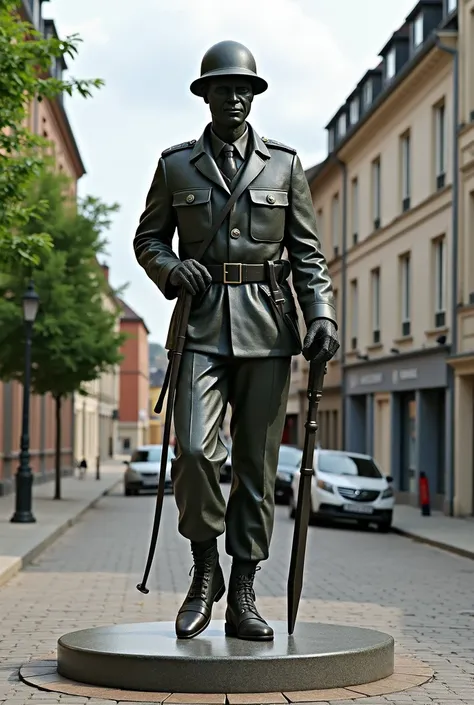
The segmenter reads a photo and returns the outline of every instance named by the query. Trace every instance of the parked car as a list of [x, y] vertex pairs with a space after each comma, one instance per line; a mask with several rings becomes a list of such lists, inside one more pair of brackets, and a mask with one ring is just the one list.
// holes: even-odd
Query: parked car
[[[390, 531], [395, 500], [390, 477], [383, 476], [373, 458], [368, 455], [339, 451], [317, 449], [314, 455], [314, 464], [315, 474], [312, 479], [311, 494], [311, 519], [355, 520], [361, 525], [376, 524], [380, 532]], [[290, 503], [290, 517], [294, 518], [298, 492], [300, 473], [296, 472], [293, 479]]]
[[[139, 447], [133, 452], [129, 461], [124, 461], [127, 467], [124, 476], [124, 491], [126, 496], [138, 495], [141, 490], [156, 490], [158, 486], [158, 482], [162, 455], [162, 445], [145, 445]], [[174, 450], [170, 447], [168, 451], [165, 485], [165, 492], [172, 493], [171, 470], [171, 462], [174, 457]]]
[[[275, 487], [275, 499], [277, 503], [284, 504], [288, 504], [291, 494], [291, 486], [294, 473], [300, 469], [302, 451], [296, 447], [288, 445], [281, 445], [280, 447], [278, 464]], [[228, 456], [220, 471], [220, 479], [222, 483], [230, 483], [232, 478], [231, 456], [232, 448], [231, 441], [225, 443], [228, 450]]]
[[301, 465], [302, 452], [298, 447], [287, 445], [281, 445], [280, 447], [277, 471], [275, 487], [275, 502], [281, 504], [289, 504], [292, 494], [292, 484], [294, 476], [300, 469]]

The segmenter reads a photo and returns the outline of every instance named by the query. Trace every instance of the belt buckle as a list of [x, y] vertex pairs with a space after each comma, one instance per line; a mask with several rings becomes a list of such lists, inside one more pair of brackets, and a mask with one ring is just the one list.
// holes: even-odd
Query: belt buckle
[[[223, 280], [224, 284], [242, 284], [242, 263], [224, 263], [223, 268], [224, 266], [223, 275]], [[231, 279], [231, 275], [228, 270], [229, 267], [236, 267], [238, 274], [238, 279]]]

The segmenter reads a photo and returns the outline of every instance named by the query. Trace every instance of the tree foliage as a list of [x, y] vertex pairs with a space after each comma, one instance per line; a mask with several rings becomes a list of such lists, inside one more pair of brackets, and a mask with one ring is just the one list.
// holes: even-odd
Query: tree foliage
[[[110, 215], [118, 209], [117, 204], [109, 206], [92, 197], [80, 200], [77, 206], [63, 197], [66, 178], [60, 174], [44, 173], [30, 190], [28, 205], [43, 199], [49, 206], [43, 213], [32, 216], [25, 231], [41, 228], [51, 233], [54, 248], [48, 252], [42, 263], [34, 272], [34, 283], [41, 302], [34, 328], [32, 387], [39, 395], [49, 392], [55, 397], [62, 397], [83, 389], [83, 384], [98, 378], [103, 371], [120, 361], [119, 351], [123, 337], [115, 332], [118, 310], [113, 313], [104, 308], [104, 296], [108, 286], [96, 258], [104, 252], [106, 242], [101, 234], [110, 224]], [[22, 299], [29, 278], [25, 276], [7, 278], [0, 289], [0, 378], [23, 380], [23, 347], [24, 341]]]
[[46, 230], [24, 230], [34, 214], [40, 214], [47, 204], [43, 202], [25, 203], [29, 186], [39, 174], [47, 159], [45, 151], [46, 139], [32, 133], [28, 128], [28, 114], [33, 100], [56, 100], [60, 95], [77, 93], [84, 97], [90, 97], [94, 88], [98, 88], [104, 83], [99, 79], [85, 81], [72, 78], [63, 80], [51, 75], [50, 70], [53, 61], [68, 57], [74, 60], [81, 40], [78, 35], [72, 35], [63, 40], [45, 37], [19, 16], [17, 0], [0, 0], [0, 270], [17, 267], [23, 263], [37, 265], [41, 257], [52, 245], [51, 233]]
[[[121, 360], [120, 349], [125, 337], [118, 330], [119, 306], [113, 312], [104, 307], [105, 296], [112, 293], [97, 260], [107, 244], [102, 233], [109, 227], [111, 215], [119, 208], [116, 204], [109, 206], [95, 198], [87, 197], [76, 204], [64, 196], [68, 188], [68, 181], [63, 175], [45, 172], [30, 188], [27, 201], [28, 208], [37, 201], [45, 201], [48, 207], [40, 213], [32, 214], [25, 228], [25, 234], [43, 229], [51, 234], [53, 248], [44, 254], [41, 263], [33, 273], [34, 283], [40, 302], [33, 335], [31, 380], [32, 390], [39, 394], [51, 393], [56, 401], [58, 422], [61, 400], [75, 392], [86, 394], [85, 383], [94, 380]], [[0, 379], [23, 382], [25, 334], [22, 309], [22, 298], [29, 279], [21, 273], [4, 280], [0, 285]], [[57, 429], [57, 478], [60, 471], [60, 429]]]

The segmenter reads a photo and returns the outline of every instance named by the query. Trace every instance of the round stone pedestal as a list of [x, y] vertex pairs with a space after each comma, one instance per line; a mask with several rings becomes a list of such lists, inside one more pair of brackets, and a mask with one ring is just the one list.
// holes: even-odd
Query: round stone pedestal
[[77, 682], [109, 688], [143, 691], [191, 693], [263, 693], [279, 691], [296, 691], [341, 688], [374, 682], [392, 675], [394, 668], [394, 639], [389, 635], [373, 630], [319, 623], [298, 623], [293, 636], [288, 635], [286, 622], [271, 623], [276, 633], [274, 642], [253, 642], [224, 637], [224, 622], [213, 622], [203, 634], [191, 640], [177, 640], [173, 622], [152, 622], [87, 629], [69, 633], [58, 639], [57, 670], [60, 675]]

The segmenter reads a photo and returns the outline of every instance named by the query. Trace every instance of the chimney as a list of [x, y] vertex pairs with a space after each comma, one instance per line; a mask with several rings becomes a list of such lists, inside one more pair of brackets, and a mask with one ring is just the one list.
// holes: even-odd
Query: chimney
[[109, 267], [107, 264], [103, 263], [101, 266], [103, 272], [106, 280], [108, 283], [109, 279]]

